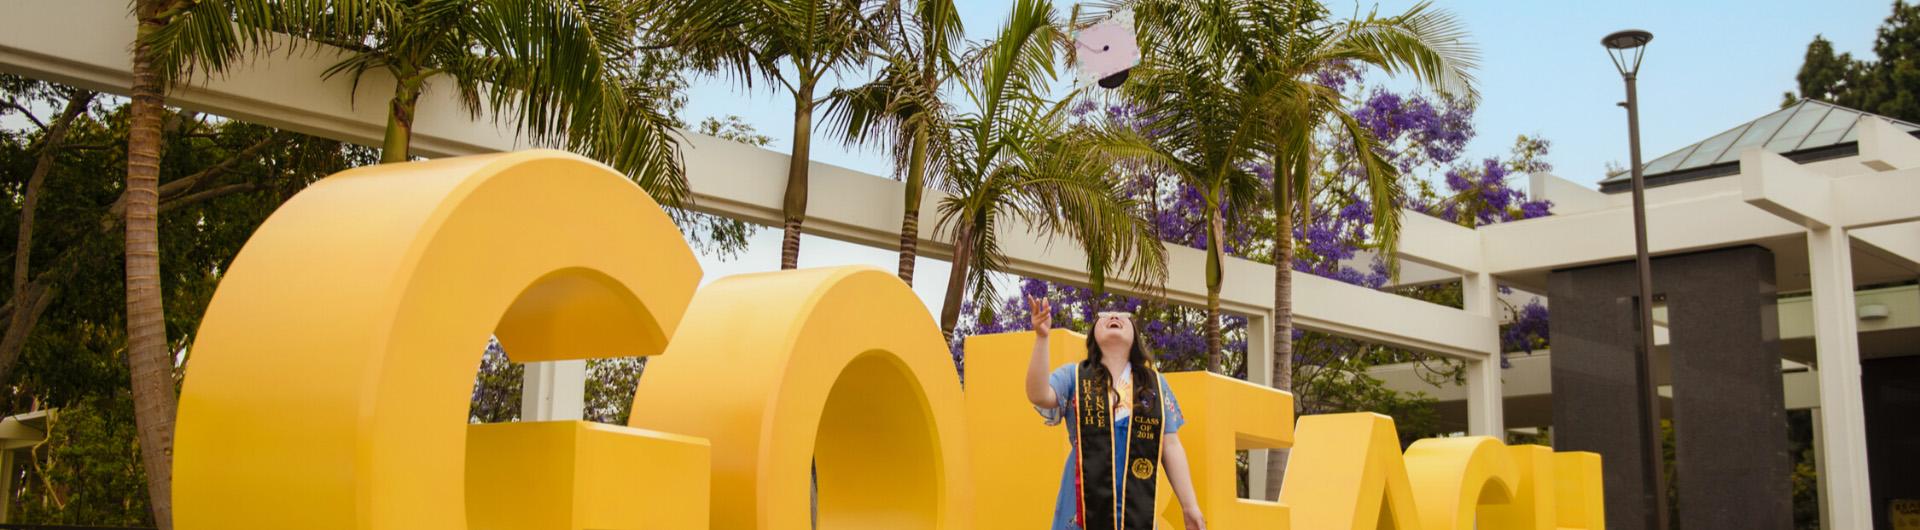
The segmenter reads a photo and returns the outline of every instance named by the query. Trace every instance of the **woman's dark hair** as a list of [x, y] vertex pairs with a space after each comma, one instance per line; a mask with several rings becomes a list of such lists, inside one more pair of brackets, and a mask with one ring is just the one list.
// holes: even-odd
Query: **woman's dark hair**
[[[1128, 361], [1132, 368], [1136, 402], [1160, 390], [1154, 381], [1149, 355], [1139, 330], [1135, 327], [1129, 351]], [[1092, 370], [1093, 377], [1106, 383], [1107, 388], [1114, 388], [1108, 380], [1112, 375], [1100, 363], [1102, 352], [1096, 339], [1097, 333], [1097, 320], [1096, 329], [1090, 329], [1086, 337], [1087, 356], [1082, 365], [1081, 370]]]

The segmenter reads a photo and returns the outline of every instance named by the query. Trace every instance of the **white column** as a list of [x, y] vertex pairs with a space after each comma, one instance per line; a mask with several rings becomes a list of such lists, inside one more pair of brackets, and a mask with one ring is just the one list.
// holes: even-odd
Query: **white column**
[[[1505, 441], [1504, 409], [1499, 348], [1497, 344], [1494, 351], [1488, 353], [1485, 359], [1468, 361], [1467, 387], [1468, 425], [1468, 435], [1491, 436]], [[1469, 272], [1463, 276], [1463, 305], [1467, 312], [1489, 317], [1497, 328], [1503, 315], [1498, 314], [1497, 285], [1489, 272]]]
[[1820, 408], [1818, 413], [1822, 463], [1820, 492], [1823, 499], [1825, 520], [1834, 528], [1871, 528], [1871, 497], [1869, 489], [1855, 297], [1851, 267], [1850, 238], [1842, 228], [1829, 227], [1808, 230], [1809, 254]]
[[1248, 314], [1246, 363], [1248, 367], [1248, 381], [1265, 386], [1271, 386], [1273, 365], [1273, 318], [1270, 312]]
[[[1272, 326], [1274, 322], [1270, 312], [1249, 314], [1247, 351], [1248, 381], [1265, 386], [1272, 386], [1272, 372], [1274, 364], [1273, 351], [1274, 339]], [[1269, 451], [1261, 450], [1249, 451], [1249, 472], [1248, 476], [1249, 498], [1256, 499], [1267, 499], [1265, 488]]]
[[1469, 361], [1467, 378], [1468, 394], [1468, 434], [1474, 436], [1490, 436], [1505, 441], [1505, 432], [1500, 360], [1496, 357], [1487, 360]]
[[[1821, 427], [1822, 415], [1819, 408], [1815, 407], [1809, 410], [1810, 414], [1810, 420], [1813, 426], [1812, 433], [1812, 448], [1814, 452], [1814, 463], [1818, 489], [1824, 491], [1826, 478], [1826, 471], [1824, 449], [1824, 444]], [[1833, 528], [1831, 522], [1830, 511], [1826, 496], [1822, 495], [1818, 500], [1819, 526], [1822, 530], [1829, 530]]]
[[526, 364], [523, 388], [521, 421], [541, 421], [578, 420], [583, 418], [585, 374], [585, 360], [570, 360], [566, 361], [536, 362]]

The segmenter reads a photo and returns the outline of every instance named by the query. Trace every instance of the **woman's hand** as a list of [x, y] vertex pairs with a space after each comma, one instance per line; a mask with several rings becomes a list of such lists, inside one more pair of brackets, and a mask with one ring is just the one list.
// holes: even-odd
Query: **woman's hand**
[[1198, 509], [1189, 507], [1183, 510], [1184, 520], [1186, 530], [1204, 530], [1206, 526], [1204, 521], [1204, 517]]
[[1048, 338], [1051, 326], [1051, 305], [1046, 299], [1032, 296], [1028, 297], [1032, 328], [1038, 338], [1043, 340]]
[[1205, 526], [1204, 518], [1200, 510], [1192, 484], [1186, 457], [1186, 452], [1176, 433], [1167, 433], [1162, 439], [1162, 466], [1182, 509], [1186, 530], [1203, 530]]

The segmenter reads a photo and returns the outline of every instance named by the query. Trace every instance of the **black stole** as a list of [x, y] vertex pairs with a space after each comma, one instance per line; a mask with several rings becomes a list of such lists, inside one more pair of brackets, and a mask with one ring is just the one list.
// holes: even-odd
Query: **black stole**
[[[1110, 405], [1109, 377], [1105, 377], [1105, 368], [1096, 364], [1089, 369], [1083, 364], [1077, 375], [1078, 428], [1080, 505], [1083, 530], [1152, 530], [1155, 520], [1153, 512], [1163, 427], [1159, 375], [1151, 370], [1135, 369], [1133, 403], [1127, 440], [1129, 461], [1123, 470], [1114, 470], [1113, 415]], [[1122, 473], [1120, 482], [1115, 481], [1115, 472]], [[1115, 511], [1120, 512], [1120, 520], [1114, 520]]]

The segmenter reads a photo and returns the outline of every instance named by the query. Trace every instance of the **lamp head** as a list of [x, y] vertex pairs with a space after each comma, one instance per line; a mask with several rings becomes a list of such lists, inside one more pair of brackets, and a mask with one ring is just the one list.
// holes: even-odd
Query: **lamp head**
[[1613, 60], [1618, 71], [1624, 76], [1636, 76], [1646, 46], [1654, 37], [1647, 30], [1629, 29], [1612, 33], [1603, 38], [1601, 42]]

